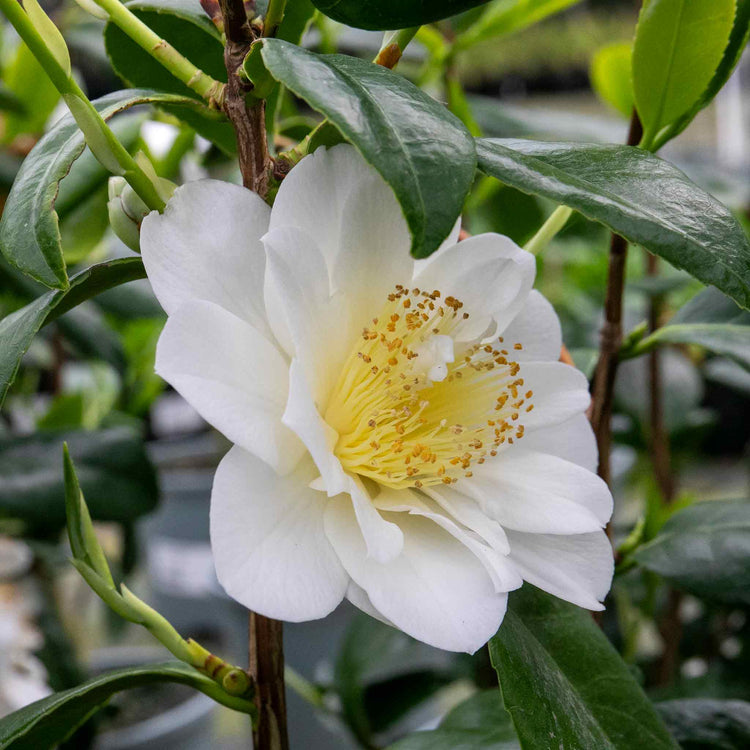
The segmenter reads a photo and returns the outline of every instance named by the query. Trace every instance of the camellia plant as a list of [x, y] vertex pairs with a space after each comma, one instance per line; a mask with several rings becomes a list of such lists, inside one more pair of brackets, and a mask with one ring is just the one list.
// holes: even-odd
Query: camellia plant
[[[166, 316], [155, 351], [155, 372], [233, 444], [215, 471], [209, 531], [217, 576], [226, 593], [250, 611], [250, 667], [235, 665], [180, 634], [165, 618], [114, 578], [76, 476], [76, 444], [64, 448], [65, 511], [73, 566], [116, 615], [144, 627], [179, 661], [121, 669], [43, 698], [0, 720], [0, 748], [46, 748], [64, 741], [117, 692], [155, 682], [181, 682], [250, 717], [257, 750], [288, 748], [282, 623], [325, 618], [345, 599], [375, 620], [439, 650], [476, 654], [487, 646], [499, 687], [472, 697], [433, 731], [401, 738], [396, 748], [650, 749], [705, 746], [697, 738], [720, 724], [719, 710], [687, 713], [694, 738], [676, 708], [657, 710], [633, 673], [630, 634], [614, 631], [602, 610], [628, 610], [612, 579], [639, 569], [655, 597], [657, 576], [700, 597], [748, 604], [750, 557], [748, 504], [738, 501], [705, 502], [678, 512], [664, 408], [661, 348], [669, 344], [697, 347], [750, 368], [750, 241], [732, 212], [656, 153], [684, 130], [728, 82], [750, 35], [749, 0], [643, 0], [633, 43], [602, 49], [591, 72], [597, 91], [631, 120], [626, 144], [489, 137], [456, 72], [469, 51], [575, 5], [575, 0], [267, 0], [77, 0], [82, 10], [100, 20], [109, 59], [129, 87], [90, 101], [78, 82], [65, 39], [36, 0], [0, 0], [0, 7], [50, 91], [68, 109], [27, 152], [7, 197], [0, 225], [0, 249], [21, 295], [36, 297], [0, 320], [0, 398], [4, 399], [40, 329], [108, 291], [146, 277]], [[585, 221], [605, 227], [610, 237], [599, 350], [565, 348], [558, 312], [534, 285], [540, 256], [565, 228]], [[619, 365], [648, 359], [650, 512], [618, 539], [612, 531], [612, 421]], [[96, 171], [109, 175], [101, 206], [111, 230], [133, 253], [95, 263], [71, 257], [63, 242], [72, 189]], [[551, 207], [522, 239], [461, 224], [484, 201], [502, 215], [504, 197]], [[180, 133], [164, 159], [128, 141], [116, 115], [139, 105], [155, 107]], [[648, 321], [625, 331], [623, 311], [629, 245], [647, 250]], [[384, 32], [373, 60], [334, 52], [337, 25]], [[660, 276], [659, 257], [703, 289], [666, 323], [670, 275]], [[198, 134], [219, 165], [212, 178], [180, 182], [180, 165]], [[348, 702], [342, 712], [363, 747], [377, 747], [361, 708]], [[680, 594], [673, 589], [662, 627], [668, 655], [676, 646]], [[403, 57], [410, 43], [425, 51], [418, 70]], [[296, 685], [322, 709], [325, 698], [315, 685]], [[316, 45], [301, 43], [311, 26], [319, 33]]]

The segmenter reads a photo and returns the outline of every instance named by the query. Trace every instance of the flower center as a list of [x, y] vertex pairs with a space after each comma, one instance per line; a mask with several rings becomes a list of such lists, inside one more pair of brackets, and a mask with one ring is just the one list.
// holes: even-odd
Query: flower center
[[450, 296], [442, 298], [440, 291], [427, 292], [397, 286], [380, 315], [362, 333], [362, 338], [345, 363], [324, 418], [340, 434], [334, 451], [346, 470], [395, 488], [455, 483], [461, 477], [471, 477], [473, 464], [481, 464], [524, 435], [522, 415], [533, 410], [532, 391], [523, 391], [524, 381], [519, 375], [522, 365], [512, 360], [512, 352], [523, 349], [520, 343], [507, 344], [502, 340], [461, 345], [455, 341], [462, 323], [469, 317], [460, 301]]

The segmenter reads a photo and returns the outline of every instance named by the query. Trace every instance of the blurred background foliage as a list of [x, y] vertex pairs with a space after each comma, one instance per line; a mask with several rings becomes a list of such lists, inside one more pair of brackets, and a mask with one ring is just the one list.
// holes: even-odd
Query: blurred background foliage
[[[153, 373], [154, 349], [164, 317], [146, 281], [135, 281], [99, 295], [51, 323], [34, 339], [0, 415], [0, 619], [14, 623], [1, 650], [26, 642], [15, 662], [0, 661], [0, 713], [45, 692], [76, 685], [87, 672], [142, 659], [142, 634], [111, 617], [65, 564], [63, 484], [59, 445], [68, 440], [86, 498], [107, 550], [131, 583], [182, 632], [202, 638], [241, 662], [245, 646], [245, 612], [225, 597], [215, 581], [208, 542], [208, 503], [212, 471], [227, 445]], [[478, 135], [623, 143], [630, 109], [629, 52], [639, 5], [631, 0], [556, 0], [538, 16], [520, 13], [514, 0], [498, 0], [455, 18], [422, 28], [397, 69], [447, 105]], [[292, 745], [306, 748], [385, 747], [416, 727], [434, 727], [453, 706], [475, 694], [459, 715], [449, 714], [439, 731], [470, 731], [487, 712], [499, 712], [498, 694], [477, 692], [497, 684], [485, 650], [470, 658], [438, 652], [344, 606], [326, 621], [286, 626]], [[616, 503], [614, 538], [624, 551], [655, 538], [676, 510], [700, 501], [747, 498], [750, 395], [749, 353], [729, 359], [692, 345], [675, 345], [661, 356], [666, 418], [676, 496], [667, 504], [650, 467], [646, 357], [622, 364], [616, 395], [614, 471]], [[600, 624], [677, 732], [717, 700], [750, 701], [750, 571], [745, 567], [744, 592], [675, 591], [658, 574], [658, 549], [622, 568]], [[746, 56], [724, 91], [666, 151], [669, 158], [750, 226], [750, 59]], [[590, 375], [595, 361], [608, 262], [608, 231], [576, 215], [539, 258], [539, 286], [561, 316], [566, 344], [579, 367]], [[209, 176], [239, 182], [226, 128], [184, 111], [139, 107], [113, 119], [115, 131], [131, 152], [145, 151], [159, 175], [179, 182]], [[63, 111], [54, 87], [6, 23], [0, 37], [0, 205], [4, 201], [24, 156]], [[142, 54], [122, 35], [68, 1], [42, 3], [63, 32], [83, 87], [92, 99], [131, 84], [153, 83]], [[67, 264], [74, 268], [133, 254], [109, 230], [107, 175], [87, 151], [62, 181], [56, 204]], [[464, 211], [464, 226], [471, 234], [495, 230], [525, 244], [555, 206], [479, 175]], [[223, 75], [220, 37], [195, 0], [135, 0], [130, 7], [217, 78]], [[625, 308], [626, 332], [647, 319], [650, 299], [659, 298], [663, 324], [703, 289], [690, 276], [661, 263], [658, 277], [648, 272], [646, 253], [637, 248], [629, 255]], [[190, 707], [203, 723], [178, 747], [247, 747], [245, 720], [208, 703]], [[304, 37], [307, 47], [326, 52], [339, 50], [371, 60], [381, 35], [343, 27], [316, 13]], [[279, 97], [274, 119], [275, 145], [281, 150], [307, 134], [319, 118], [285, 90]], [[143, 722], [150, 712], [174, 710], [186, 697], [140, 695], [139, 701], [115, 703], [101, 723], [114, 727]], [[45, 291], [0, 259], [0, 320]], [[736, 744], [686, 743], [684, 747], [748, 747], [750, 738], [747, 703], [728, 713]], [[702, 538], [677, 524], [673, 532], [687, 557]], [[722, 321], [740, 310], [714, 300], [709, 309]], [[69, 745], [85, 748], [94, 731], [86, 726]], [[430, 746], [424, 738], [402, 740], [402, 749]], [[750, 560], [750, 529], [737, 542]], [[185, 91], [164, 72], [164, 90]], [[679, 583], [679, 571], [660, 572]]]

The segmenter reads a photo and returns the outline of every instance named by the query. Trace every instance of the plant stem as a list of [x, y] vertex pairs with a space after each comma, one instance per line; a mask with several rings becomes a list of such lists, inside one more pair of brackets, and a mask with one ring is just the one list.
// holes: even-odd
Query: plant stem
[[16, 0], [0, 0], [0, 8], [35, 57], [66, 102], [74, 118], [80, 127], [93, 154], [109, 172], [122, 175], [149, 208], [161, 211], [165, 204], [150, 179], [120, 142], [74, 80], [60, 64], [48, 47], [26, 13]]
[[532, 254], [537, 255], [543, 251], [551, 240], [562, 230], [573, 212], [573, 209], [567, 206], [562, 205], [557, 207], [540, 228], [537, 233], [525, 244], [524, 249]]
[[374, 60], [374, 63], [390, 69], [394, 68], [400, 59], [406, 47], [414, 37], [418, 31], [420, 27], [413, 27], [385, 33], [382, 45]]
[[286, 718], [283, 642], [283, 626], [280, 622], [250, 611], [249, 616], [249, 671], [255, 681], [255, 699], [258, 710], [258, 720], [253, 732], [253, 750], [288, 750], [289, 746]]
[[[661, 378], [661, 352], [657, 346], [648, 355], [649, 411], [649, 451], [655, 478], [660, 490], [662, 504], [669, 505], [675, 500], [675, 479], [672, 468], [670, 438], [664, 421], [663, 400], [663, 386]], [[659, 630], [664, 643], [664, 650], [656, 665], [655, 681], [658, 686], [667, 686], [673, 682], [678, 665], [682, 628], [680, 616], [682, 593], [670, 588], [666, 607], [658, 623]], [[661, 295], [654, 295], [649, 302], [649, 330], [652, 334], [659, 328], [663, 302]], [[659, 276], [659, 262], [656, 256], [646, 251], [647, 276], [653, 277]]]
[[[244, 60], [257, 36], [248, 21], [243, 0], [219, 0], [226, 38], [224, 58], [228, 76], [224, 107], [237, 135], [239, 163], [244, 185], [265, 198], [268, 192], [272, 164], [266, 140], [264, 100], [250, 98], [251, 84], [239, 75]], [[255, 683], [255, 703], [258, 709], [258, 719], [253, 728], [253, 750], [289, 750], [286, 714], [282, 623], [249, 611], [249, 671]]]
[[244, 186], [257, 193], [265, 199], [268, 193], [273, 164], [267, 147], [265, 124], [265, 101], [248, 97], [253, 86], [240, 75], [242, 64], [257, 36], [248, 21], [242, 0], [219, 0], [223, 18], [226, 41], [224, 57], [228, 78], [223, 105], [225, 111], [235, 130], [237, 138], [239, 164]]
[[[622, 340], [622, 315], [627, 249], [627, 241], [619, 235], [613, 234], [611, 239], [607, 285], [605, 301], [605, 322], [601, 332], [600, 352], [593, 383], [593, 395], [591, 421], [596, 437], [599, 454], [598, 475], [611, 485], [610, 457], [611, 445], [611, 419], [615, 380], [619, 357], [619, 350]], [[641, 139], [642, 127], [638, 115], [634, 111], [631, 121], [627, 145], [637, 145]]]
[[224, 85], [202, 71], [156, 33], [118, 0], [94, 0], [108, 15], [110, 20], [173, 75], [213, 106], [221, 107]]
[[287, 0], [269, 0], [266, 14], [264, 19], [263, 32], [264, 36], [273, 38], [276, 34], [284, 16]]

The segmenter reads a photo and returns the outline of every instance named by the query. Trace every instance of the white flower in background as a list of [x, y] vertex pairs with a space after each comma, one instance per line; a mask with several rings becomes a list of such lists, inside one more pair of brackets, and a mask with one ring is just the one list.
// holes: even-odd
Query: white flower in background
[[218, 578], [229, 594], [247, 607], [276, 619], [299, 621], [324, 617], [345, 597], [365, 611], [436, 647], [473, 653], [495, 633], [504, 615], [508, 593], [526, 581], [586, 608], [600, 609], [612, 577], [612, 552], [603, 530], [613, 504], [607, 487], [594, 473], [597, 449], [584, 411], [590, 403], [585, 376], [560, 362], [561, 326], [549, 303], [533, 289], [535, 259], [504, 237], [487, 233], [456, 244], [458, 228], [431, 259], [416, 262], [409, 256], [410, 238], [401, 210], [383, 179], [349, 146], [338, 146], [304, 158], [281, 184], [273, 209], [244, 188], [209, 179], [179, 187], [163, 215], [151, 213], [142, 224], [142, 254], [151, 283], [169, 317], [157, 348], [157, 371], [235, 445], [218, 467], [212, 495], [211, 533]]

